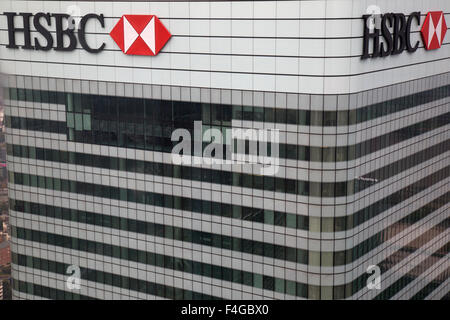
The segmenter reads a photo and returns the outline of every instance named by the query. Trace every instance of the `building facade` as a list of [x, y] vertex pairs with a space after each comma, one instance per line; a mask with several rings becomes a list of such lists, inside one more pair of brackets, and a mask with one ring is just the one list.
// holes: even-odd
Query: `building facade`
[[11, 262], [10, 244], [9, 241], [4, 241], [0, 243], [0, 266], [4, 266], [10, 264]]
[[[14, 299], [442, 299], [449, 293], [449, 211], [450, 45], [445, 19], [450, 23], [450, 4], [447, 0], [385, 1], [322, 0], [312, 1], [122, 1], [1, 1], [0, 32], [0, 66], [3, 73], [10, 211], [13, 291]], [[279, 130], [278, 169], [273, 175], [262, 175], [253, 164], [174, 164], [172, 133], [180, 127], [194, 133], [196, 121], [202, 121], [203, 129], [251, 128]]]

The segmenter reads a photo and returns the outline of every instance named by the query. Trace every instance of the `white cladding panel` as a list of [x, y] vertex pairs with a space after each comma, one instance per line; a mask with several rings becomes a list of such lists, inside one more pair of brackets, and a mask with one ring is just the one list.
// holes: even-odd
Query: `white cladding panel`
[[[77, 13], [83, 15], [89, 13], [103, 14], [105, 18], [105, 28], [101, 28], [98, 22], [89, 20], [87, 41], [94, 48], [106, 42], [105, 50], [97, 54], [90, 54], [80, 48], [72, 52], [40, 51], [5, 48], [8, 41], [6, 16], [0, 15], [0, 46], [1, 72], [20, 75], [180, 86], [321, 94], [350, 93], [389, 85], [450, 71], [450, 32], [446, 37], [441, 50], [427, 51], [421, 46], [415, 54], [404, 53], [383, 58], [361, 60], [363, 27], [362, 16], [370, 5], [378, 5], [383, 12], [395, 12], [407, 14], [421, 10], [423, 20], [426, 12], [443, 10], [450, 25], [450, 2], [446, 0], [353, 1], [349, 0], [303, 1], [166, 2], [126, 2], [20, 1], [0, 0], [2, 11], [24, 12]], [[123, 14], [156, 14], [173, 36], [157, 57], [124, 55], [108, 34]], [[419, 26], [413, 25], [413, 40], [421, 40]], [[17, 44], [23, 43], [23, 34], [17, 33]], [[22, 22], [19, 18], [15, 24], [20, 27]], [[35, 32], [31, 37], [43, 38]]]

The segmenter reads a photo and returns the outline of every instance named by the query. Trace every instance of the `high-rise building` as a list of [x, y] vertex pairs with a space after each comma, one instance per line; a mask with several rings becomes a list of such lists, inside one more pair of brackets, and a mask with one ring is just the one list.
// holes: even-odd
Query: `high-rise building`
[[[450, 2], [442, 0], [414, 1], [353, 1], [349, 0], [249, 1], [2, 1], [0, 20], [0, 67], [3, 74], [10, 212], [13, 291], [14, 299], [444, 299], [449, 292], [450, 54], [449, 36]], [[273, 174], [262, 173], [258, 164], [219, 164], [174, 162], [172, 134], [177, 128], [202, 134], [212, 127], [225, 134], [231, 128], [279, 131], [279, 141], [267, 156], [278, 161]], [[245, 153], [254, 140], [245, 142]], [[198, 130], [195, 121], [202, 121], [202, 129]]]
[[3, 238], [3, 234], [2, 237], [0, 239], [0, 267], [2, 267], [7, 265], [12, 262], [11, 261], [10, 245], [9, 241], [6, 240], [6, 234], [4, 240]]

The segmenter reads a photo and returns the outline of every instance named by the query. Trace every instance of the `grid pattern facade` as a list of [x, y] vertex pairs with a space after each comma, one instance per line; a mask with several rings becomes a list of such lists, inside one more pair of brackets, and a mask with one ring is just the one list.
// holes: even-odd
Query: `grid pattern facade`
[[[206, 5], [193, 2], [84, 4], [84, 9], [108, 11], [107, 27], [121, 14], [130, 13], [143, 5], [162, 12], [161, 19], [175, 35], [149, 68], [152, 78], [140, 76], [146, 62], [136, 59], [133, 66], [123, 66], [119, 50], [108, 43], [107, 64], [112, 55], [118, 57], [108, 74], [122, 70], [124, 79], [103, 79], [101, 61], [61, 61], [59, 54], [43, 63], [37, 55], [12, 54], [5, 47], [5, 30], [0, 28], [2, 71], [7, 72], [3, 93], [7, 131], [13, 291], [15, 299], [441, 299], [449, 293], [449, 140], [450, 70], [444, 65], [450, 58], [448, 45], [428, 57], [422, 47], [414, 63], [386, 60], [402, 70], [393, 75], [375, 62], [367, 66], [367, 75], [356, 75], [362, 63], [357, 55], [361, 25], [359, 5], [347, 0], [341, 9], [335, 6], [338, 1], [288, 1], [208, 2], [209, 15], [198, 17]], [[193, 121], [202, 121], [205, 127], [273, 128], [280, 129], [280, 171], [274, 176], [261, 176], [251, 165], [176, 165], [172, 164], [170, 133], [180, 127], [192, 130]], [[235, 80], [221, 82], [213, 64], [220, 55], [209, 52], [209, 82], [199, 76], [195, 50], [200, 50], [202, 38], [208, 38], [213, 52], [215, 25], [230, 24], [232, 31], [221, 36], [223, 41], [253, 41], [253, 54], [223, 52], [222, 57], [234, 61], [233, 70], [219, 72]], [[275, 74], [259, 70], [265, 52], [255, 44], [266, 38], [275, 44]], [[342, 70], [348, 62], [354, 75], [341, 74], [343, 84], [328, 63], [340, 47], [355, 53], [340, 57]], [[184, 55], [190, 56], [189, 81], [177, 67], [176, 49], [186, 37], [190, 42]], [[81, 267], [82, 289], [68, 290], [66, 269], [72, 264]], [[369, 265], [381, 267], [381, 290], [369, 290], [366, 286]], [[333, 42], [343, 40], [327, 28], [348, 19], [349, 33], [354, 36], [334, 47]], [[309, 59], [299, 52], [307, 49], [311, 39], [323, 42], [324, 53], [311, 51]], [[273, 35], [269, 32], [264, 36], [255, 34], [260, 21], [279, 26]], [[230, 15], [215, 17], [213, 7], [230, 5]], [[252, 37], [234, 30], [251, 21]], [[252, 59], [253, 69], [235, 62], [234, 58]], [[185, 19], [192, 25], [187, 34], [177, 29]], [[299, 70], [288, 76], [282, 66], [299, 65]], [[281, 15], [296, 7], [299, 15], [269, 17], [274, 12]], [[276, 86], [267, 89], [261, 83], [272, 75]], [[298, 25], [299, 33], [290, 34], [285, 24]], [[207, 36], [197, 29], [206, 21], [210, 29]], [[404, 11], [400, 1], [392, 1], [392, 10]], [[243, 73], [251, 74], [252, 89], [245, 84]], [[26, 0], [28, 11], [40, 7], [35, 2]], [[286, 57], [286, 48], [298, 50], [295, 57]], [[448, 12], [445, 1], [430, 1]], [[164, 58], [170, 56], [169, 67], [158, 66]], [[296, 89], [291, 83], [277, 87], [287, 79], [296, 79]], [[325, 27], [323, 38], [313, 26]], [[343, 16], [325, 19], [332, 11]], [[56, 2], [60, 11], [69, 2]], [[253, 11], [251, 18], [245, 15], [250, 4]], [[92, 72], [90, 65], [98, 64], [98, 72]], [[171, 83], [161, 83], [169, 73]], [[189, 14], [181, 15], [187, 5]], [[23, 70], [27, 62], [32, 69]], [[40, 71], [42, 63], [49, 69]]]

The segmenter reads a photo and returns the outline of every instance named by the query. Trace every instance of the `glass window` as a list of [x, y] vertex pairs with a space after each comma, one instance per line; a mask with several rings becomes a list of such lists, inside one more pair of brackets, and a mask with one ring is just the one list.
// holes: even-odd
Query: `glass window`
[[66, 116], [67, 120], [67, 127], [71, 128], [75, 128], [75, 117], [73, 113], [67, 112]]
[[286, 113], [287, 115], [286, 109], [282, 109], [280, 108], [275, 110], [276, 122], [279, 123], [286, 123]]
[[298, 123], [298, 119], [297, 110], [293, 109], [286, 109], [287, 117], [287, 123], [290, 124], [294, 124], [294, 125]]
[[243, 120], [249, 121], [253, 121], [253, 107], [251, 106], [244, 106], [243, 109], [243, 115], [242, 113]]
[[346, 161], [347, 159], [347, 148], [345, 147], [336, 147], [336, 160], [337, 162], [342, 161]]
[[264, 223], [273, 225], [274, 223], [274, 212], [270, 210], [264, 210]]
[[221, 105], [213, 104], [211, 106], [211, 124], [214, 125], [219, 126], [221, 125], [222, 117], [222, 107]]
[[323, 162], [334, 162], [335, 160], [335, 148], [333, 147], [322, 148], [323, 152]]
[[334, 222], [334, 218], [330, 217], [322, 217], [321, 220], [322, 224], [322, 228], [321, 231], [324, 232], [333, 232]]
[[233, 105], [232, 108], [232, 119], [238, 120], [242, 120], [242, 108], [241, 106]]
[[312, 232], [320, 232], [321, 223], [320, 222], [320, 218], [318, 217], [309, 217], [309, 230]]
[[320, 286], [313, 285], [309, 285], [308, 288], [308, 298], [311, 299], [315, 300], [319, 300], [321, 296], [320, 293]]
[[292, 228], [296, 228], [297, 226], [297, 222], [296, 220], [297, 216], [295, 214], [287, 213], [286, 214], [286, 227]]
[[295, 282], [290, 280], [286, 280], [286, 294], [293, 296], [296, 296], [296, 284]]
[[75, 116], [75, 130], [79, 131], [83, 130], [83, 114], [79, 113], [76, 113]]
[[309, 257], [308, 262], [309, 260], [309, 265], [314, 266], [320, 266], [320, 252], [310, 250], [309, 253]]
[[[254, 277], [253, 278], [254, 281], [253, 282], [254, 287], [263, 289], [263, 276], [259, 274], [253, 274]], [[271, 283], [273, 288], [273, 281]], [[271, 279], [273, 280], [273, 278]]]
[[288, 248], [290, 247], [286, 248], [286, 260], [293, 262], [295, 262], [297, 261], [296, 252], [297, 250], [294, 248]]
[[320, 111], [312, 111], [310, 112], [311, 118], [311, 125], [314, 126], [322, 126], [322, 121], [323, 113]]
[[242, 272], [243, 274], [243, 284], [249, 286], [253, 286], [253, 274], [249, 272], [244, 271]]
[[327, 126], [336, 126], [337, 122], [336, 117], [337, 119], [337, 113], [334, 111], [324, 111], [324, 125]]
[[91, 115], [89, 114], [83, 114], [83, 130], [91, 130]]
[[348, 125], [348, 111], [338, 111], [337, 114], [337, 125], [340, 126], [344, 126]]
[[267, 290], [273, 291], [275, 288], [275, 279], [273, 277], [269, 276], [263, 276], [263, 287], [266, 291]]
[[309, 148], [310, 154], [310, 161], [319, 162], [323, 161], [322, 160], [322, 149], [319, 147], [311, 147]]
[[274, 224], [278, 226], [283, 226], [283, 228], [286, 224], [286, 214], [284, 212], [280, 212], [276, 211], [274, 214]]
[[275, 122], [275, 112], [273, 108], [264, 108], [264, 121], [267, 122]]
[[275, 278], [274, 287], [275, 285], [275, 291], [281, 293], [285, 293], [285, 279]]
[[321, 266], [328, 267], [334, 266], [333, 265], [333, 252], [322, 252]]
[[345, 251], [338, 251], [340, 252], [335, 252], [335, 256], [334, 258], [335, 260], [334, 265], [338, 266], [340, 265], [344, 265], [345, 263]]
[[264, 108], [260, 107], [253, 107], [254, 117], [254, 121], [258, 121], [263, 122], [264, 120]]
[[337, 232], [341, 231], [345, 231], [346, 227], [345, 222], [346, 224], [346, 218], [345, 216], [343, 217], [336, 217], [335, 220], [335, 231]]
[[239, 270], [234, 269], [233, 272], [233, 282], [238, 283], [242, 283], [243, 279], [242, 278], [242, 272]]
[[331, 286], [321, 286], [321, 299], [324, 300], [329, 300], [333, 299], [333, 287]]
[[232, 107], [228, 105], [220, 105], [222, 106], [218, 106], [222, 109], [222, 125], [225, 126], [231, 126], [232, 112]]
[[345, 285], [341, 285], [339, 286], [335, 286], [334, 288], [333, 299], [345, 299]]

